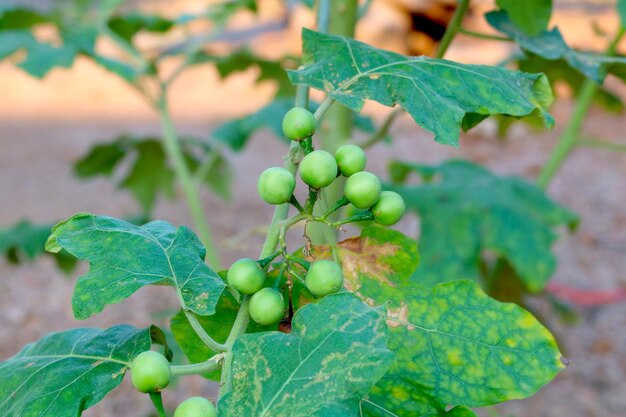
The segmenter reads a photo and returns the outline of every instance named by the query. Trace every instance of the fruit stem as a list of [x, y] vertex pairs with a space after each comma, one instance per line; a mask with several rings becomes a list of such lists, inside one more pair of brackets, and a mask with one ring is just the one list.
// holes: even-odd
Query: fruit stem
[[150, 393], [149, 394], [150, 398], [157, 412], [159, 417], [167, 417], [167, 415], [164, 409], [161, 392], [152, 392]]
[[204, 362], [185, 365], [171, 366], [170, 368], [172, 375], [198, 375], [207, 373], [212, 372], [218, 369], [222, 366], [222, 361], [224, 357], [223, 353], [214, 356]]
[[157, 107], [161, 121], [164, 138], [165, 150], [170, 160], [173, 165], [176, 176], [183, 188], [189, 210], [196, 226], [199, 237], [206, 249], [206, 259], [211, 267], [218, 270], [221, 269], [218, 253], [213, 239], [211, 230], [206, 220], [199, 193], [198, 187], [191, 175], [181, 148], [180, 142], [175, 130], [168, 107], [167, 100], [167, 91], [164, 86], [160, 99], [158, 100]]
[[459, 32], [463, 18], [467, 11], [469, 6], [470, 0], [460, 0], [458, 5], [450, 22], [447, 27], [443, 37], [436, 52], [435, 57], [440, 59], [443, 58], [452, 41], [456, 36]]
[[182, 308], [191, 326], [194, 330], [203, 343], [212, 350], [218, 352], [224, 352], [227, 350], [227, 346], [216, 341], [208, 334], [192, 311], [188, 311], [186, 308]]

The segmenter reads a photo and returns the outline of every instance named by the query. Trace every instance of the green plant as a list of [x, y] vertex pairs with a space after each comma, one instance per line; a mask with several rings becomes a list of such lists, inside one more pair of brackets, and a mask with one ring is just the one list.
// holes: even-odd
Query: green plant
[[[168, 365], [171, 354], [162, 330], [121, 325], [105, 329], [81, 328], [48, 335], [0, 364], [0, 414], [19, 417], [77, 416], [116, 387], [153, 344], [163, 345], [162, 371], [167, 366], [172, 376], [197, 375], [221, 381], [217, 408], [219, 416], [428, 416], [475, 417], [473, 408], [531, 396], [566, 366], [552, 334], [521, 306], [499, 302], [485, 294], [476, 281], [481, 281], [490, 293], [495, 293], [497, 278], [511, 265], [532, 291], [541, 291], [556, 262], [549, 249], [555, 237], [553, 227], [577, 222], [575, 215], [548, 199], [541, 189], [517, 178], [502, 178], [463, 160], [432, 166], [400, 161], [392, 165], [393, 192], [382, 192], [379, 178], [368, 172], [353, 172], [344, 183], [335, 166], [319, 182], [314, 169], [304, 175], [308, 193], [303, 203], [294, 196], [296, 172], [310, 155], [320, 155], [318, 144], [327, 149], [322, 158], [337, 164], [331, 153], [350, 138], [354, 117], [367, 99], [404, 109], [440, 143], [457, 145], [460, 130], [472, 128], [491, 115], [514, 117], [540, 116], [548, 126], [553, 122], [547, 108], [553, 98], [546, 76], [484, 65], [466, 65], [441, 59], [457, 33], [470, 1], [462, 0], [434, 58], [414, 58], [378, 49], [347, 37], [327, 33], [352, 34], [358, 14], [357, 1], [318, 1], [318, 31], [303, 29], [303, 66], [287, 74], [296, 87], [295, 108], [308, 108], [309, 87], [327, 95], [313, 112], [317, 126], [326, 121], [333, 129], [289, 144], [284, 168], [274, 168], [259, 179], [259, 194], [276, 208], [258, 260], [246, 260], [244, 265], [254, 266], [254, 285], [239, 276], [238, 268], [218, 273], [204, 262], [216, 265], [204, 242], [189, 228], [157, 220], [140, 225], [109, 217], [80, 213], [54, 226], [45, 246], [52, 254], [64, 251], [90, 263], [90, 270], [77, 280], [72, 304], [76, 319], [87, 319], [150, 284], [172, 288], [182, 308], [171, 321], [175, 339], [192, 364]], [[414, 239], [381, 226], [364, 227], [360, 235], [336, 242], [337, 232], [343, 225], [374, 220], [383, 225], [393, 223], [402, 215], [404, 204], [422, 217], [423, 265]], [[156, 105], [163, 119], [164, 148], [183, 184], [192, 210], [197, 192], [190, 184], [190, 171], [171, 124], [162, 85]], [[168, 415], [162, 405], [162, 382], [143, 385], [161, 417]], [[305, 224], [305, 238], [294, 247], [288, 246], [287, 231], [299, 224]], [[534, 32], [546, 28], [519, 12], [513, 22]], [[398, 112], [394, 111], [366, 144], [381, 140]], [[621, 59], [607, 57], [598, 68], [620, 68]], [[399, 185], [414, 172], [423, 179], [417, 186]], [[514, 14], [519, 3], [500, 1], [500, 8]], [[346, 217], [341, 211], [349, 202], [362, 210]], [[314, 240], [312, 225], [320, 225], [323, 244]], [[193, 210], [199, 232], [204, 221], [199, 210]], [[493, 260], [484, 255], [485, 247], [500, 255]]]

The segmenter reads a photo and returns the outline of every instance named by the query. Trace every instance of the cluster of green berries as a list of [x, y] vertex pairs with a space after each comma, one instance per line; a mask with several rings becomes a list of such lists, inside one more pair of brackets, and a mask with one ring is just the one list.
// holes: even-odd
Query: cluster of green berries
[[[131, 363], [130, 367], [131, 371], [131, 379], [132, 383], [137, 390], [143, 393], [151, 393], [160, 391], [169, 385], [171, 378], [171, 374], [170, 363], [164, 355], [155, 351], [145, 351], [136, 356]], [[205, 398], [201, 397], [190, 397], [183, 401], [175, 410], [174, 417], [217, 417], [217, 411], [212, 402]]]
[[[285, 308], [283, 295], [275, 289], [263, 286], [266, 279], [266, 273], [255, 260], [244, 258], [232, 264], [227, 274], [227, 283], [242, 294], [251, 295], [249, 307], [250, 316], [256, 322], [262, 325], [270, 325], [278, 323], [284, 316]], [[305, 283], [310, 292], [316, 296], [324, 296], [338, 291], [343, 286], [343, 276], [341, 268], [336, 262], [325, 260], [319, 260], [310, 265], [305, 278]]]
[[[321, 189], [331, 185], [340, 174], [347, 178], [345, 185], [344, 194], [348, 201], [358, 209], [371, 210], [374, 220], [381, 225], [389, 226], [398, 222], [402, 217], [405, 211], [405, 205], [401, 196], [393, 191], [382, 191], [382, 185], [380, 179], [373, 173], [364, 171], [367, 163], [367, 158], [363, 149], [356, 145], [349, 144], [341, 147], [337, 150], [334, 156], [323, 150], [315, 150], [304, 156], [299, 165], [300, 176], [304, 183], [314, 189]], [[296, 178], [287, 168], [273, 167], [265, 170], [258, 179], [258, 191], [262, 199], [270, 204], [276, 205], [290, 202], [296, 186]], [[316, 121], [314, 115], [304, 108], [294, 107], [286, 114], [283, 121], [283, 131], [289, 139], [300, 141], [309, 138], [314, 134], [316, 127]]]

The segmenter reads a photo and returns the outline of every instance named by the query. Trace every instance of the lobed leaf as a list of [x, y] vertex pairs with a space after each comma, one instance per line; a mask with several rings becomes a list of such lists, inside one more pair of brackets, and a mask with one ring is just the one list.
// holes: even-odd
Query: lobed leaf
[[608, 74], [614, 74], [626, 82], [626, 57], [615, 57], [596, 53], [582, 52], [572, 49], [567, 45], [558, 28], [541, 32], [534, 36], [527, 35], [513, 25], [505, 12], [490, 12], [484, 16], [491, 26], [510, 37], [523, 49], [549, 60], [564, 59], [570, 66], [598, 84], [602, 84]]
[[151, 347], [151, 328], [137, 329], [128, 325], [119, 325], [105, 330], [93, 328], [81, 328], [50, 334], [37, 342], [26, 346], [16, 355], [0, 364], [0, 373], [3, 379], [0, 389], [0, 415], [7, 417], [75, 417], [81, 415], [82, 411], [96, 404], [110, 391], [120, 384], [131, 361], [135, 356]]
[[293, 417], [337, 417], [357, 415], [360, 400], [385, 373], [393, 357], [387, 348], [387, 329], [380, 311], [369, 307], [350, 294], [344, 293], [325, 297], [318, 304], [311, 304], [298, 311], [294, 317], [292, 334], [269, 332], [243, 335], [233, 346], [233, 388], [219, 403], [220, 415], [225, 417], [246, 416], [266, 417], [283, 415]]
[[528, 74], [503, 68], [477, 65], [466, 65], [444, 60], [424, 57], [407, 57], [396, 53], [380, 50], [354, 40], [338, 36], [327, 35], [304, 29], [302, 34], [305, 67], [297, 71], [289, 71], [290, 80], [295, 84], [303, 84], [326, 92], [329, 96], [355, 111], [360, 111], [366, 99], [374, 100], [386, 106], [401, 105], [420, 126], [435, 134], [435, 140], [441, 143], [457, 145], [459, 133], [465, 119], [469, 117], [480, 120], [490, 115], [503, 114], [514, 116], [526, 116], [538, 111], [550, 126], [554, 123], [547, 109], [553, 98], [546, 77], [540, 74]]
[[[100, 175], [109, 177], [126, 168], [126, 161], [131, 160], [131, 166], [128, 171], [123, 173], [123, 177], [118, 183], [118, 187], [129, 190], [140, 204], [145, 213], [150, 213], [160, 195], [172, 198], [174, 190], [174, 179], [175, 175], [167, 160], [162, 141], [158, 138], [123, 135], [108, 143], [100, 143], [96, 145], [74, 165], [75, 174], [81, 178], [88, 178]], [[217, 194], [224, 198], [229, 198], [232, 175], [230, 164], [223, 154], [204, 141], [190, 138], [183, 138], [181, 142], [184, 156], [191, 172], [196, 174], [199, 169], [203, 169], [203, 175], [198, 180], [207, 185]]]
[[420, 240], [422, 264], [412, 278], [417, 285], [434, 285], [441, 282], [462, 279], [481, 280], [480, 264], [488, 251], [508, 260], [530, 291], [541, 291], [555, 269], [556, 259], [550, 249], [557, 236], [552, 228], [563, 225], [575, 227], [578, 219], [576, 215], [552, 201], [535, 185], [516, 177], [500, 177], [479, 166], [460, 160], [452, 160], [436, 166], [428, 166], [398, 162], [392, 164], [392, 174], [396, 181], [401, 181], [410, 173], [418, 173], [426, 182], [413, 186], [390, 186], [404, 197], [408, 210], [414, 210], [420, 216]]
[[516, 0], [497, 0], [496, 4], [510, 16], [511, 20], [516, 26], [529, 35], [536, 35], [547, 29], [552, 13], [552, 0], [526, 0], [522, 1]]
[[221, 278], [204, 263], [205, 250], [196, 235], [189, 229], [183, 226], [176, 229], [169, 223], [162, 221], [154, 221], [141, 226], [136, 226], [122, 220], [103, 216], [81, 213], [56, 225], [46, 244], [46, 250], [57, 253], [62, 248], [78, 258], [88, 260], [90, 264], [90, 271], [78, 279], [72, 301], [75, 318], [84, 319], [103, 310], [106, 305], [120, 302], [145, 285], [168, 285], [176, 288], [182, 307], [200, 316], [214, 314], [216, 305], [225, 286]]
[[[43, 253], [45, 253], [45, 243], [51, 231], [53, 225], [47, 224], [33, 224], [27, 220], [23, 220], [6, 229], [0, 230], [0, 254], [4, 254], [8, 261], [17, 264], [25, 260], [33, 260]], [[53, 254], [59, 268], [66, 272], [70, 272], [74, 267], [76, 263], [75, 258], [70, 255], [65, 251]]]

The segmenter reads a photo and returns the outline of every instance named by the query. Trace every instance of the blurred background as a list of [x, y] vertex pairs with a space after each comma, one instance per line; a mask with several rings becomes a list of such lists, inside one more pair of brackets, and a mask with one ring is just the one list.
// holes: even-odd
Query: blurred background
[[[24, 344], [37, 340], [46, 333], [79, 326], [105, 327], [122, 322], [143, 326], [153, 323], [166, 327], [178, 304], [174, 293], [164, 288], [149, 288], [81, 323], [73, 319], [70, 301], [75, 280], [88, 266], [43, 254], [40, 247], [52, 224], [81, 211], [125, 218], [149, 217], [167, 220], [174, 224], [193, 224], [180, 191], [168, 179], [146, 180], [151, 170], [163, 165], [163, 156], [142, 141], [157, 140], [162, 136], [158, 113], [122, 77], [79, 55], [71, 65], [57, 66], [36, 77], [18, 65], [25, 59], [23, 50], [4, 56], [0, 42], [0, 101], [0, 323], [0, 361], [14, 355]], [[125, 2], [124, 10], [174, 19], [207, 14], [207, 10], [224, 13], [224, 20], [191, 18], [185, 29], [143, 31], [133, 35], [132, 43], [142, 50], [156, 53], [171, 50], [159, 63], [165, 74], [176, 70], [182, 59], [176, 52], [196, 41], [206, 53], [203, 63], [189, 67], [170, 85], [169, 100], [172, 118], [180, 137], [204, 139], [214, 160], [207, 168], [218, 179], [202, 188], [201, 195], [224, 267], [242, 256], [256, 256], [273, 211], [256, 194], [256, 176], [268, 166], [279, 164], [287, 146], [269, 129], [224, 124], [255, 112], [273, 101], [280, 89], [280, 67], [293, 68], [300, 53], [300, 28], [316, 26], [313, 11], [298, 2], [259, 0], [256, 12], [245, 7], [226, 13], [209, 1], [138, 0]], [[527, 300], [557, 336], [570, 365], [534, 398], [480, 410], [483, 416], [556, 417], [618, 417], [626, 407], [626, 303], [623, 299], [626, 277], [626, 153], [581, 147], [568, 160], [547, 191], [554, 200], [580, 215], [582, 221], [576, 233], [562, 235], [554, 248], [559, 260], [551, 295]], [[406, 115], [400, 116], [389, 132], [391, 143], [380, 142], [368, 149], [371, 170], [386, 179], [389, 160], [400, 159], [432, 164], [457, 156], [485, 166], [500, 174], [536, 178], [573, 110], [572, 89], [565, 83], [556, 85], [557, 99], [551, 110], [557, 124], [550, 132], [522, 123], [513, 124], [502, 138], [497, 120], [488, 120], [461, 138], [460, 148], [439, 145]], [[356, 39], [406, 55], [431, 55], [454, 10], [455, 1], [421, 0], [373, 0], [357, 28]], [[612, 1], [555, 0], [551, 25], [558, 26], [570, 47], [602, 52], [619, 23]], [[616, 101], [612, 107], [592, 107], [582, 129], [588, 134], [626, 145], [626, 119], [618, 102], [626, 97], [622, 82], [609, 77], [606, 84]], [[516, 53], [515, 44], [458, 36], [445, 58], [466, 63], [498, 64]], [[144, 396], [122, 387], [83, 415], [90, 416], [149, 416], [152, 407]], [[187, 379], [165, 397], [166, 405], [172, 406], [190, 394], [213, 396], [215, 388], [199, 377]], [[45, 13], [59, 7], [68, 15], [81, 12], [68, 2], [1, 0], [0, 10], [28, 6]], [[494, 7], [494, 1], [474, 0], [464, 26], [476, 31], [494, 33], [482, 16]], [[115, 152], [115, 145], [131, 156], [94, 161], [93, 147], [121, 138], [102, 152]], [[379, 124], [392, 110], [369, 102], [362, 113]], [[97, 48], [108, 56], [124, 58], [124, 52], [107, 40], [98, 41]], [[38, 39], [51, 39], [55, 34], [43, 24], [35, 32]], [[401, 228], [417, 232], [418, 221], [411, 216]], [[249, 131], [251, 136], [241, 150], [232, 145]], [[236, 60], [222, 58], [241, 50], [248, 51]], [[554, 304], [562, 307], [563, 314], [554, 314]], [[143, 155], [146, 166], [133, 165]], [[366, 133], [356, 131], [355, 135], [364, 140]]]

